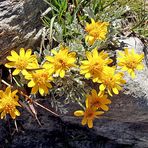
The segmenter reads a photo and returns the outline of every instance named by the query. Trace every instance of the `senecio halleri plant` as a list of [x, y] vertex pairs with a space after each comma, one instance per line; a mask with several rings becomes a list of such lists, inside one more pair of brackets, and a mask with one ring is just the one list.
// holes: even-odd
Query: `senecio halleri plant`
[[[124, 78], [125, 74], [124, 71], [128, 72], [132, 78], [135, 78], [135, 71], [140, 70], [144, 68], [142, 61], [145, 55], [141, 54], [135, 53], [134, 49], [130, 50], [131, 49], [126, 48], [122, 51], [118, 51], [117, 64], [112, 66], [109, 66], [113, 64], [113, 59], [110, 58], [108, 53], [103, 50], [99, 52], [98, 47], [94, 47], [91, 51], [86, 51], [81, 58], [79, 53], [75, 51], [71, 51], [70, 47], [60, 45], [60, 47], [51, 50], [48, 55], [44, 55], [41, 59], [44, 59], [39, 62], [36, 54], [32, 54], [32, 50], [30, 49], [25, 50], [24, 47], [20, 49], [19, 53], [13, 50], [11, 52], [11, 56], [7, 56], [8, 61], [5, 65], [5, 67], [12, 70], [12, 76], [17, 84], [18, 84], [18, 78], [20, 78], [20, 83], [23, 84], [23, 83], [30, 88], [30, 93], [28, 97], [27, 93], [22, 92], [22, 85], [9, 84], [3, 81], [8, 87], [4, 90], [0, 90], [0, 105], [1, 119], [4, 119], [8, 113], [14, 119], [18, 116], [20, 116], [20, 113], [17, 108], [20, 107], [24, 107], [22, 102], [23, 98], [31, 103], [36, 102], [29, 96], [36, 96], [39, 95], [48, 97], [53, 90], [59, 89], [59, 81], [62, 86], [67, 85], [65, 80], [70, 81], [72, 78], [72, 82], [73, 82], [80, 77], [83, 79], [83, 82], [89, 82], [86, 80], [92, 81], [96, 85], [98, 89], [96, 90], [90, 86], [91, 88], [89, 93], [86, 89], [87, 94], [84, 94], [84, 101], [79, 102], [80, 106], [84, 109], [74, 111], [74, 115], [78, 117], [82, 115], [82, 125], [88, 124], [88, 128], [92, 128], [94, 119], [99, 117], [109, 110], [109, 104], [111, 104], [111, 97], [118, 94], [122, 90], [123, 86], [126, 82]], [[97, 22], [93, 19], [91, 19], [91, 23], [86, 23], [85, 32], [86, 30], [85, 42], [87, 42], [93, 46], [96, 40], [105, 40], [107, 36], [109, 23], [99, 21]], [[82, 85], [85, 83], [80, 84]]]

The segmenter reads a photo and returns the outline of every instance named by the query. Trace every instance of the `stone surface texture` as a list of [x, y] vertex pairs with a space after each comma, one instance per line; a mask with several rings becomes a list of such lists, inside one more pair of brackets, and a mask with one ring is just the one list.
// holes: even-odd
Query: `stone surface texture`
[[[121, 91], [119, 95], [114, 96], [111, 98], [112, 102], [110, 106], [110, 110], [103, 116], [99, 119], [95, 121], [93, 130], [97, 136], [98, 135], [111, 139], [118, 143], [130, 145], [131, 147], [138, 148], [147, 148], [148, 146], [148, 69], [146, 65], [146, 61], [144, 59], [145, 70], [136, 72], [136, 76], [137, 75], [135, 79], [129, 78], [131, 77], [127, 74], [125, 77], [127, 83], [124, 87], [123, 91]], [[136, 38], [130, 37], [132, 38], [127, 38], [122, 40], [128, 47], [130, 49], [134, 48], [135, 49], [137, 53], [143, 53], [143, 50], [144, 46], [141, 41], [137, 38]], [[64, 121], [68, 121], [72, 123], [78, 123], [77, 119], [71, 116], [66, 116], [62, 118]], [[81, 122], [81, 120], [78, 121]]]
[[42, 0], [1, 0], [0, 3], [0, 61], [2, 61], [6, 55], [11, 49], [15, 49], [21, 47], [27, 48], [31, 48], [36, 46], [40, 44], [38, 40], [41, 34], [42, 23], [40, 18], [41, 14], [41, 12], [45, 10], [46, 8], [45, 2]]
[[[127, 83], [124, 88], [119, 95], [112, 97], [112, 103], [110, 106], [110, 110], [103, 116], [95, 120], [93, 129], [89, 129], [80, 125], [81, 120], [73, 116], [73, 112], [75, 111], [75, 106], [72, 104], [68, 106], [70, 112], [66, 115], [62, 116], [61, 119], [52, 117], [48, 112], [39, 109], [39, 118], [41, 122], [42, 126], [40, 127], [35, 120], [24, 111], [23, 112], [21, 117], [19, 117], [17, 123], [18, 123], [19, 133], [15, 132], [14, 124], [11, 120], [10, 123], [5, 121], [0, 122], [0, 142], [1, 146], [20, 147], [35, 147], [40, 148], [57, 147], [76, 147], [80, 148], [86, 147], [90, 148], [94, 147], [115, 148], [125, 147], [140, 148], [148, 148], [148, 69], [146, 65], [146, 60], [145, 63], [145, 68], [143, 71], [137, 72], [137, 77], [133, 80], [128, 76], [126, 76]], [[0, 61], [4, 59], [5, 55], [12, 49], [22, 47], [33, 47], [36, 42], [37, 45], [41, 32], [42, 24], [40, 18], [41, 10], [45, 10], [45, 3], [41, 0], [1, 0], [0, 3]], [[120, 39], [130, 47], [128, 48], [135, 48], [138, 53], [146, 52], [145, 57], [147, 57], [147, 50], [142, 43], [138, 38], [125, 38], [127, 39]], [[144, 52], [144, 48], [146, 49]]]

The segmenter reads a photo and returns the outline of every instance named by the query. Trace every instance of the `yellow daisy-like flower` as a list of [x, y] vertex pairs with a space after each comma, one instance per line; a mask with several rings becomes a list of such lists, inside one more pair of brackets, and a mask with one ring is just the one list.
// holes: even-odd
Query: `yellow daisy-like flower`
[[106, 66], [103, 71], [101, 79], [101, 83], [102, 83], [99, 87], [100, 90], [99, 95], [102, 94], [104, 94], [105, 89], [107, 89], [108, 92], [111, 97], [112, 95], [112, 91], [115, 94], [119, 94], [119, 90], [122, 90], [122, 87], [121, 86], [127, 82], [123, 79], [124, 74], [122, 73], [115, 73], [115, 69], [117, 68], [113, 67], [110, 67]]
[[101, 95], [103, 96], [100, 95], [99, 97], [95, 89], [92, 89], [91, 94], [90, 96], [89, 93], [86, 97], [86, 104], [87, 102], [88, 106], [98, 108], [96, 109], [100, 109], [100, 108], [105, 111], [108, 111], [109, 109], [110, 108], [106, 105], [111, 104], [111, 102], [108, 98], [107, 100], [107, 95]]
[[30, 49], [27, 50], [25, 54], [25, 52], [24, 48], [21, 48], [19, 53], [21, 54], [19, 56], [13, 49], [11, 52], [11, 56], [7, 56], [7, 59], [11, 62], [9, 62], [4, 65], [8, 68], [15, 68], [15, 69], [12, 74], [13, 75], [17, 75], [21, 72], [24, 76], [27, 72], [27, 70], [30, 70], [35, 69], [39, 67], [38, 64], [37, 60], [35, 55], [30, 55], [32, 54], [32, 50]]
[[100, 53], [99, 54], [96, 47], [92, 52], [93, 53], [89, 52], [86, 52], [86, 56], [88, 60], [81, 61], [82, 65], [80, 67], [80, 74], [84, 74], [86, 79], [92, 78], [93, 82], [100, 82], [100, 77], [102, 73], [104, 66], [105, 66], [111, 63], [112, 61], [112, 60], [108, 58], [108, 54], [103, 51]]
[[17, 90], [16, 90], [12, 92], [11, 93], [11, 88], [9, 87], [7, 87], [5, 91], [0, 90], [0, 105], [1, 119], [2, 119], [7, 115], [5, 114], [10, 114], [10, 116], [14, 119], [17, 117], [15, 116], [20, 116], [20, 112], [16, 109], [16, 106], [22, 107], [21, 106], [18, 102], [18, 96], [15, 94], [19, 91]]
[[[41, 70], [37, 70], [33, 72], [29, 73], [25, 75], [25, 79], [30, 80], [29, 84], [28, 82], [28, 87], [32, 87], [31, 93], [34, 94], [36, 94], [39, 90], [39, 92], [42, 96], [48, 94], [49, 90], [49, 88], [51, 88], [52, 87], [51, 82], [53, 79], [51, 75], [47, 69], [40, 69]], [[44, 64], [43, 67], [44, 68]]]
[[58, 52], [54, 50], [52, 50], [52, 53], [56, 56], [46, 56], [47, 61], [49, 61], [48, 67], [49, 71], [51, 68], [51, 71], [53, 71], [62, 78], [65, 76], [65, 71], [66, 71], [72, 67], [73, 67], [77, 66], [74, 64], [76, 60], [76, 53], [74, 52], [70, 52], [69, 54], [69, 49], [66, 47], [61, 46], [59, 52]]
[[97, 40], [104, 40], [106, 39], [106, 35], [108, 31], [107, 32], [107, 28], [109, 24], [108, 22], [95, 22], [94, 19], [91, 19], [91, 23], [89, 24], [90, 23], [86, 23], [86, 27], [85, 28], [86, 32], [88, 32], [88, 35], [86, 35], [85, 40], [87, 42], [91, 45]]
[[96, 108], [89, 107], [87, 103], [86, 102], [86, 107], [85, 111], [81, 110], [78, 110], [74, 112], [74, 115], [78, 117], [83, 116], [83, 118], [81, 124], [84, 125], [88, 124], [88, 127], [91, 128], [93, 127], [93, 120], [96, 118], [98, 118], [98, 116], [103, 114], [105, 112], [101, 111], [97, 111]]
[[137, 70], [141, 70], [145, 67], [144, 66], [142, 62], [143, 58], [144, 60], [144, 54], [139, 54], [135, 53], [134, 49], [133, 48], [130, 52], [128, 49], [129, 48], [125, 48], [124, 52], [119, 51], [119, 55], [122, 56], [117, 58], [119, 62], [118, 61], [118, 65], [122, 67], [122, 69], [120, 70], [126, 71], [130, 74], [132, 78], [135, 78], [135, 72], [136, 68]]

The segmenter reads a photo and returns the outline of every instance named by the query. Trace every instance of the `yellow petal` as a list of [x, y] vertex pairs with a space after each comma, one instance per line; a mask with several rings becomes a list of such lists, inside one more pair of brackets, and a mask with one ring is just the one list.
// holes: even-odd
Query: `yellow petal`
[[89, 101], [88, 96], [85, 101], [86, 107], [88, 108], [90, 104], [89, 105]]
[[91, 94], [92, 92], [92, 96], [95, 97], [93, 98], [98, 97], [97, 93], [95, 89], [92, 89]]
[[88, 51], [87, 50], [86, 55], [87, 59], [90, 60], [92, 59], [92, 56], [90, 52]]
[[103, 96], [104, 95], [104, 91], [99, 91], [98, 96]]
[[54, 58], [50, 56], [46, 56], [46, 59], [50, 62], [54, 62]]
[[10, 115], [12, 119], [15, 119], [16, 117], [16, 115], [14, 111], [10, 111]]
[[77, 116], [83, 116], [84, 115], [84, 111], [80, 110], [78, 110], [74, 112], [74, 115]]
[[76, 56], [76, 52], [70, 52], [68, 55], [68, 57], [73, 58]]
[[13, 50], [12, 49], [11, 54], [14, 58], [18, 58], [19, 57], [17, 53]]
[[101, 84], [99, 87], [100, 91], [104, 91], [106, 87], [104, 84]]
[[17, 69], [15, 69], [12, 74], [13, 75], [18, 75], [19, 74], [21, 70]]
[[65, 72], [66, 71], [62, 70], [60, 72], [60, 76], [62, 79], [65, 75]]
[[17, 60], [16, 57], [11, 56], [7, 56], [7, 59], [10, 61], [16, 61]]
[[[124, 53], [122, 51], [118, 51], [118, 54], [122, 57], [124, 57]], [[117, 57], [117, 59], [118, 59], [118, 58]]]
[[20, 116], [20, 112], [16, 109], [15, 110], [15, 115]]
[[89, 63], [89, 61], [85, 60], [80, 62], [83, 64], [86, 65], [90, 64]]
[[26, 57], [30, 57], [31, 53], [32, 55], [32, 50], [31, 49], [27, 49], [25, 56]]
[[83, 118], [81, 122], [82, 125], [85, 125], [87, 123], [87, 119], [85, 118]]
[[23, 57], [25, 56], [25, 52], [24, 48], [20, 48], [20, 56]]
[[2, 119], [6, 116], [6, 112], [4, 110], [1, 114], [1, 119]]
[[93, 45], [95, 41], [95, 38], [92, 36], [86, 36], [85, 41], [88, 42], [89, 45]]
[[130, 74], [133, 80], [136, 76], [134, 71], [133, 70]]
[[140, 65], [137, 65], [136, 69], [140, 70], [144, 69], [144, 65], [142, 64], [138, 64]]
[[93, 121], [90, 119], [88, 119], [88, 127], [91, 128], [93, 127]]
[[17, 90], [16, 90], [12, 92], [11, 95], [13, 98], [15, 95], [15, 99], [17, 95], [15, 94], [19, 91]]
[[6, 95], [12, 94], [11, 93], [11, 88], [9, 87], [7, 87], [5, 91]]
[[123, 71], [127, 71], [128, 69], [126, 66], [122, 67], [121, 71], [122, 70]]
[[41, 85], [41, 87], [44, 91], [44, 94], [48, 94], [49, 91], [47, 86], [45, 85]]
[[37, 85], [36, 85], [32, 88], [31, 93], [32, 94], [36, 94], [38, 90], [39, 89]]
[[128, 54], [128, 48], [125, 48], [124, 51], [127, 56]]
[[62, 69], [59, 69], [55, 71], [57, 76], [58, 74], [59, 76], [59, 74], [61, 70]]
[[91, 18], [91, 23], [94, 24], [95, 24], [95, 22], [93, 18]]
[[93, 48], [93, 58], [97, 59], [98, 57], [98, 51], [96, 47], [94, 50]]
[[24, 75], [27, 75], [29, 73], [25, 70], [27, 69], [24, 69], [20, 72]]
[[45, 93], [43, 88], [39, 87], [39, 92], [43, 97], [44, 93]]
[[96, 78], [92, 78], [92, 79], [94, 83], [96, 82], [100, 83], [98, 82], [99, 80], [97, 76]]
[[96, 111], [95, 114], [97, 115], [101, 115], [105, 113], [102, 111]]
[[46, 83], [46, 85], [48, 88], [52, 88], [52, 87], [51, 83]]
[[80, 70], [80, 74], [84, 74], [89, 72], [89, 70], [87, 69], [83, 69], [85, 70]]
[[113, 96], [111, 92], [111, 89], [108, 88], [107, 90], [110, 96]]
[[9, 68], [13, 68], [15, 64], [15, 62], [8, 62], [10, 63], [6, 63], [5, 66], [5, 67]]
[[[104, 99], [104, 103], [107, 104], [111, 104], [111, 100], [107, 99]], [[107, 96], [106, 95], [106, 97], [107, 97]]]
[[116, 88], [112, 88], [112, 89], [115, 94], [119, 94], [119, 92], [117, 88], [115, 87]]
[[91, 75], [90, 73], [86, 73], [85, 76], [86, 79], [88, 79], [92, 76]]
[[28, 83], [28, 87], [32, 87], [35, 86], [35, 82], [32, 80]]
[[101, 110], [108, 111], [109, 109], [109, 107], [108, 106], [103, 104], [104, 105], [99, 106], [103, 109]]

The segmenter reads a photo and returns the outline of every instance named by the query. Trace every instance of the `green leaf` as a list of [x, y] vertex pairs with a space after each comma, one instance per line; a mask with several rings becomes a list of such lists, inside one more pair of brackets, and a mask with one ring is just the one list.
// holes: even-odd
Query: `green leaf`
[[56, 17], [55, 15], [54, 17], [52, 17], [50, 24], [50, 32], [49, 39], [51, 42], [52, 36], [52, 34], [54, 21]]

